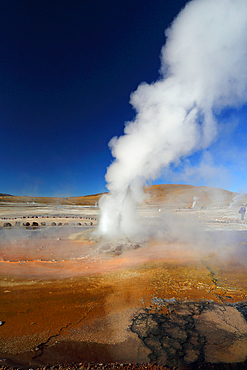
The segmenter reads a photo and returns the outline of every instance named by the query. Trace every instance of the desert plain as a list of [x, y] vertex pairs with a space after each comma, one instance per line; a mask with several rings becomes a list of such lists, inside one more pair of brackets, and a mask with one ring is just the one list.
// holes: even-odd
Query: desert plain
[[213, 188], [181, 185], [158, 185], [145, 189], [146, 200], [138, 206], [139, 220], [147, 232], [131, 240], [127, 234], [124, 238], [113, 240], [102, 239], [96, 235], [100, 214], [98, 204], [101, 194], [86, 197], [62, 198], [36, 198], [1, 195], [0, 202], [0, 362], [1, 367], [36, 368], [57, 364], [64, 365], [74, 363], [79, 367], [86, 363], [96, 363], [105, 368], [111, 364], [158, 364], [164, 367], [181, 369], [208, 368], [247, 368], [247, 221], [241, 221], [238, 211], [241, 205], [247, 203], [247, 196]]

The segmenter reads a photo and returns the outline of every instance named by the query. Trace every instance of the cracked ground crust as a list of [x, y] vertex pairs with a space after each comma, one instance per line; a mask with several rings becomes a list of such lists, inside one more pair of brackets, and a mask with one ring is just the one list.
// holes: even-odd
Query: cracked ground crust
[[150, 354], [148, 356], [152, 362], [159, 363], [171, 367], [183, 367], [192, 364], [201, 368], [202, 364], [211, 363], [242, 363], [245, 367], [247, 364], [247, 324], [246, 320], [241, 312], [244, 306], [247, 308], [247, 302], [239, 304], [227, 305], [207, 301], [195, 302], [183, 302], [163, 300], [163, 308], [161, 308], [161, 301], [159, 309], [148, 308], [139, 313], [132, 321], [131, 329], [150, 350]]
[[[214, 272], [202, 262], [198, 261], [184, 264], [177, 264], [173, 261], [152, 261], [132, 268], [126, 268], [109, 273], [59, 280], [33, 280], [31, 285], [28, 280], [11, 283], [11, 277], [1, 276], [1, 280], [6, 283], [0, 286], [1, 310], [1, 319], [4, 323], [0, 330], [0, 350], [1, 358], [18, 359], [25, 362], [45, 363], [51, 361], [58, 362], [62, 357], [66, 362], [66, 357], [63, 353], [66, 344], [68, 352], [73, 356], [78, 355], [78, 349], [89, 357], [78, 358], [78, 361], [95, 361], [95, 353], [101, 353], [101, 357], [108, 361], [125, 361], [124, 356], [129, 356], [128, 361], [146, 362], [157, 359], [151, 356], [154, 344], [150, 339], [140, 340], [136, 334], [131, 333], [130, 326], [133, 318], [137, 316], [139, 311], [151, 306], [155, 313], [158, 305], [151, 304], [153, 297], [157, 297], [156, 301], [174, 299], [199, 301], [203, 299], [207, 301], [212, 300], [221, 304], [237, 302], [246, 299], [246, 290], [242, 283], [241, 287], [236, 283], [243, 278], [246, 272], [240, 269], [233, 279], [226, 280], [226, 267], [222, 278], [220, 266], [213, 266]], [[201, 353], [197, 344], [198, 338], [194, 337], [195, 344], [185, 356], [187, 362], [193, 362]], [[242, 348], [242, 342], [228, 342], [233, 352], [238, 348]], [[164, 365], [167, 361], [167, 353], [162, 357], [157, 356]], [[181, 350], [179, 342], [171, 355]], [[190, 315], [190, 311], [184, 305], [184, 315]], [[206, 326], [209, 320], [206, 316], [204, 320]], [[166, 312], [167, 305], [160, 309]], [[166, 344], [164, 340], [161, 344], [164, 349]], [[179, 333], [182, 339], [184, 333]]]

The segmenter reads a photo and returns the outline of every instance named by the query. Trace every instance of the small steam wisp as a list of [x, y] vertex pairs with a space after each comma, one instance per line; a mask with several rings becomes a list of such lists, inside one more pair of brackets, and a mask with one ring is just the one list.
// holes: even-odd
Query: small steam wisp
[[238, 204], [242, 199], [244, 196], [244, 195], [245, 194], [241, 193], [239, 194], [234, 197], [233, 198], [232, 200], [234, 201], [230, 203], [229, 208], [234, 208], [232, 207], [238, 206]]
[[192, 208], [194, 208], [197, 203], [197, 202], [199, 199], [199, 197], [195, 196], [194, 195], [193, 200]]
[[100, 200], [101, 217], [98, 231], [102, 236], [111, 237], [133, 236], [141, 231], [135, 206], [143, 199], [143, 184], [158, 177], [162, 168], [174, 163], [198, 150], [207, 149], [217, 138], [217, 122], [214, 114], [219, 112], [226, 107], [239, 107], [245, 103], [247, 98], [247, 0], [193, 0], [186, 5], [166, 32], [167, 41], [161, 52], [161, 62], [160, 79], [156, 82], [151, 84], [143, 83], [131, 95], [130, 102], [136, 111], [135, 121], [126, 123], [123, 136], [118, 138], [114, 137], [109, 144], [115, 161], [108, 168], [106, 175], [107, 186], [110, 192]]

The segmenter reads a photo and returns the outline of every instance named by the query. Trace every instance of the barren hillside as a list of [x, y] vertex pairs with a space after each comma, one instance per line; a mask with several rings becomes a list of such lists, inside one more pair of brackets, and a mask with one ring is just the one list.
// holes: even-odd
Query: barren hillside
[[154, 185], [150, 188], [146, 188], [145, 191], [148, 196], [146, 202], [149, 204], [163, 204], [167, 206], [176, 206], [190, 208], [192, 207], [194, 201], [196, 201], [196, 204], [201, 207], [208, 206], [221, 206], [225, 205], [229, 206], [232, 201], [233, 197], [238, 194], [222, 189], [218, 188], [214, 188], [202, 186], [182, 185], [164, 184], [162, 185]]
[[[170, 207], [175, 206], [190, 208], [192, 207], [194, 201], [196, 201], [197, 205], [201, 207], [213, 205], [218, 206], [229, 205], [232, 201], [233, 197], [238, 194], [229, 191], [217, 188], [213, 188], [202, 186], [182, 185], [164, 184], [162, 185], [154, 185], [150, 187], [145, 187], [146, 198], [145, 203], [150, 204], [157, 204], [166, 205]], [[0, 203], [29, 203], [50, 204], [95, 206], [96, 202], [98, 202], [103, 193], [74, 197], [40, 197], [18, 196], [4, 195], [3, 193], [0, 197]], [[241, 202], [245, 202], [244, 197], [243, 197]]]

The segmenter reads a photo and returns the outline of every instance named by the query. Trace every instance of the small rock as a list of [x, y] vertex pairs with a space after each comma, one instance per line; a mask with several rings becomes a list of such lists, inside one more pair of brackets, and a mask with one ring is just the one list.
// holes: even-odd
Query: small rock
[[185, 362], [190, 363], [191, 363], [195, 362], [198, 358], [200, 353], [198, 349], [192, 349], [188, 350], [184, 358]]

